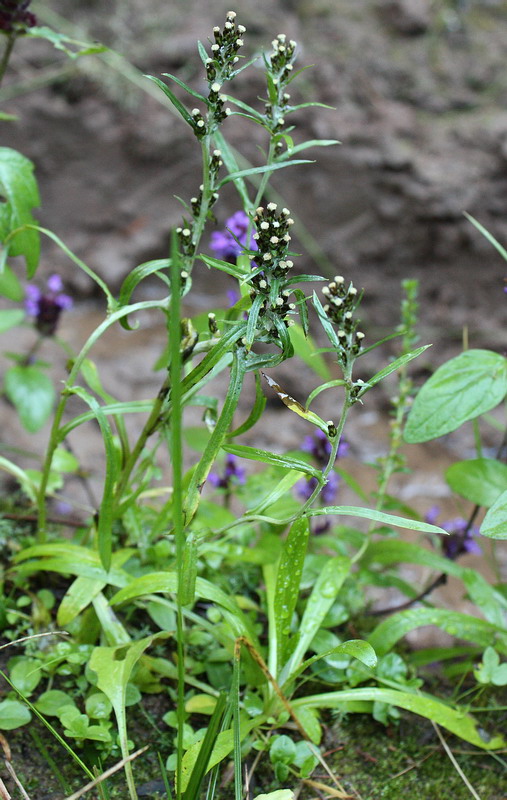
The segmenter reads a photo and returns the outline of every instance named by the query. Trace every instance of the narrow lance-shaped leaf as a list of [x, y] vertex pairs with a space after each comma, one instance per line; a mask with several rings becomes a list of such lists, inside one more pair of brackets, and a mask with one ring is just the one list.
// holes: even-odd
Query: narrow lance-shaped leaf
[[309, 526], [307, 518], [301, 518], [293, 523], [286, 539], [281, 555], [277, 573], [274, 598], [274, 605], [276, 628], [277, 660], [278, 664], [283, 664], [286, 658], [286, 649], [292, 620], [300, 590], [300, 583], [309, 536]]
[[318, 480], [322, 480], [322, 474], [320, 470], [299, 459], [289, 456], [278, 455], [267, 451], [242, 445], [234, 445], [228, 444], [223, 446], [225, 452], [241, 457], [269, 464], [299, 471], [317, 478]]
[[261, 373], [269, 385], [276, 393], [281, 401], [292, 411], [321, 429], [327, 436], [329, 428], [329, 425], [316, 414], [313, 412], [308, 410], [300, 403], [283, 390], [278, 383], [277, 383], [265, 373]]
[[447, 531], [435, 525], [417, 520], [412, 520], [372, 509], [367, 509], [359, 507], [347, 506], [329, 506], [327, 507], [310, 509], [306, 512], [308, 516], [331, 515], [343, 515], [354, 516], [368, 519], [379, 522], [380, 524], [403, 528], [416, 531], [448, 535]]

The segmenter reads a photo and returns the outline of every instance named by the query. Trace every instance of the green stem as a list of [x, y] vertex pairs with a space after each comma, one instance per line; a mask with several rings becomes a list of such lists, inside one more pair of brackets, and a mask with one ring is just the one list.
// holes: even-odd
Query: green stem
[[1, 59], [0, 64], [0, 85], [1, 85], [12, 53], [17, 36], [16, 32], [13, 32], [8, 35], [7, 39]]

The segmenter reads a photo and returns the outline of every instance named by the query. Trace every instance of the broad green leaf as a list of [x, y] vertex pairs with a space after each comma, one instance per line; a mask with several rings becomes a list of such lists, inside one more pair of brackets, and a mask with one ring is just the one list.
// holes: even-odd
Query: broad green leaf
[[[0, 192], [6, 200], [0, 204], [0, 241], [5, 242], [7, 237], [17, 229], [36, 222], [32, 215], [32, 209], [40, 205], [40, 199], [37, 184], [33, 174], [34, 165], [31, 161], [17, 151], [7, 147], [0, 147]], [[34, 230], [22, 230], [13, 237], [9, 244], [9, 254], [12, 256], [23, 255], [26, 262], [28, 277], [32, 277], [37, 268], [40, 251], [40, 240], [38, 232]]]
[[207, 694], [200, 693], [192, 696], [185, 704], [185, 711], [188, 713], [195, 713], [209, 715], [214, 712], [217, 702], [217, 698]]
[[5, 375], [5, 393], [16, 409], [24, 428], [31, 433], [37, 432], [46, 422], [53, 408], [55, 397], [54, 387], [49, 377], [35, 366], [15, 366], [8, 369]]
[[347, 506], [330, 506], [322, 508], [310, 509], [305, 513], [309, 516], [330, 515], [341, 515], [354, 516], [368, 519], [379, 522], [380, 524], [403, 528], [416, 531], [449, 535], [446, 531], [439, 527], [428, 523], [416, 520], [411, 520], [372, 509], [367, 509], [359, 507]]
[[496, 641], [496, 645], [502, 652], [507, 653], [507, 633], [506, 629], [476, 617], [447, 609], [418, 607], [396, 613], [380, 623], [368, 637], [368, 641], [379, 656], [384, 655], [405, 635], [411, 631], [423, 626], [435, 626], [457, 638], [473, 642], [485, 647]]
[[385, 703], [407, 710], [431, 720], [445, 728], [460, 738], [476, 746], [486, 750], [492, 750], [505, 747], [507, 743], [501, 735], [490, 735], [479, 726], [478, 721], [461, 709], [455, 709], [429, 696], [390, 689], [369, 687], [346, 690], [302, 697], [292, 701], [292, 705], [297, 715], [299, 706], [314, 708], [339, 709], [345, 707], [352, 702], [368, 701]]
[[112, 609], [111, 605], [102, 592], [100, 592], [93, 598], [92, 603], [106, 641], [112, 647], [127, 645], [130, 643], [131, 639], [127, 631]]
[[499, 539], [507, 539], [507, 491], [504, 491], [487, 512], [480, 528], [480, 534], [488, 538]]
[[225, 452], [241, 457], [294, 470], [308, 474], [319, 479], [322, 474], [320, 470], [299, 459], [289, 456], [282, 456], [266, 451], [260, 449], [242, 445], [228, 445], [222, 445]]
[[507, 465], [495, 459], [485, 458], [476, 458], [471, 460], [456, 462], [447, 469], [445, 473], [446, 480], [452, 490], [471, 502], [488, 508], [494, 504], [502, 493], [507, 490]]
[[475, 349], [466, 351], [442, 365], [423, 386], [416, 397], [405, 426], [404, 439], [410, 443], [422, 442], [438, 437], [455, 430], [465, 422], [475, 418], [497, 406], [507, 394], [507, 361], [502, 355], [486, 350]]
[[294, 800], [295, 795], [293, 791], [288, 789], [280, 789], [272, 792], [260, 794], [255, 796], [254, 800]]
[[[10, 300], [19, 303], [24, 299], [25, 292], [16, 274], [6, 263], [0, 270], [0, 294]], [[24, 312], [20, 309], [8, 309], [9, 313], [16, 311], [19, 315], [20, 313], [24, 316]], [[2, 314], [6, 313], [2, 310]]]
[[31, 714], [28, 708], [19, 701], [7, 699], [0, 703], [0, 730], [12, 730], [22, 726], [31, 721]]
[[309, 526], [307, 518], [301, 518], [294, 522], [290, 529], [282, 551], [277, 573], [274, 597], [274, 613], [276, 632], [277, 660], [278, 664], [284, 664], [286, 657], [286, 647], [290, 632], [291, 624], [300, 590], [300, 583], [309, 536]]
[[486, 684], [492, 684], [496, 686], [503, 686], [507, 685], [507, 663], [500, 664], [500, 657], [493, 647], [487, 647], [483, 655], [482, 662], [474, 672], [474, 676], [479, 683]]
[[93, 719], [108, 719], [112, 710], [112, 706], [111, 702], [103, 692], [96, 692], [88, 697], [85, 702], [85, 708], [87, 716]]
[[25, 696], [30, 695], [38, 685], [42, 677], [41, 665], [37, 660], [28, 658], [22, 658], [17, 661], [10, 671], [10, 678], [15, 689]]
[[55, 716], [59, 717], [62, 709], [69, 706], [73, 707], [75, 706], [75, 702], [71, 696], [65, 692], [58, 690], [48, 690], [39, 696], [34, 705], [38, 711], [46, 716]]

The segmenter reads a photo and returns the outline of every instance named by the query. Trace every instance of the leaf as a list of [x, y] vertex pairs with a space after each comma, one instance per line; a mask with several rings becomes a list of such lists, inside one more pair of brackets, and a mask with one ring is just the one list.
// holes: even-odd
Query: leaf
[[221, 180], [217, 187], [219, 189], [229, 182], [255, 174], [270, 173], [277, 170], [290, 166], [313, 163], [315, 163], [309, 160], [296, 159], [280, 163], [253, 167], [235, 172], [229, 174]]
[[321, 471], [302, 461], [291, 456], [283, 456], [268, 452], [263, 450], [242, 445], [231, 445], [227, 444], [222, 446], [224, 451], [236, 456], [269, 464], [299, 471], [317, 478], [318, 479], [322, 477]]
[[165, 83], [155, 76], [145, 75], [145, 77], [154, 82], [164, 93], [185, 121], [193, 128], [193, 120], [187, 109]]
[[25, 312], [20, 309], [4, 309], [0, 311], [0, 333], [3, 333], [8, 330], [19, 325], [25, 317]]
[[495, 459], [483, 458], [478, 458], [454, 463], [445, 472], [446, 480], [452, 490], [474, 504], [487, 507], [492, 506], [503, 492], [507, 490], [507, 465]]
[[474, 676], [479, 683], [486, 684], [492, 684], [496, 686], [503, 686], [507, 685], [507, 663], [500, 665], [500, 657], [493, 647], [489, 646], [484, 652], [482, 661], [478, 669], [474, 670]]
[[[64, 34], [45, 26], [36, 26], [27, 30], [25, 34], [33, 38], [41, 38], [48, 41], [58, 50], [65, 52], [68, 57], [72, 59], [76, 59], [85, 55], [107, 52], [108, 48], [97, 43], [91, 44], [71, 38]], [[71, 44], [79, 49], [70, 49], [67, 45]]]
[[29, 709], [19, 701], [8, 699], [0, 702], [0, 730], [12, 730], [22, 726], [31, 721], [31, 715]]
[[474, 718], [461, 709], [455, 709], [429, 696], [384, 688], [370, 687], [346, 690], [302, 697], [292, 701], [292, 706], [297, 714], [299, 706], [314, 708], [341, 709], [351, 702], [366, 701], [386, 703], [402, 708], [429, 719], [445, 728], [460, 738], [485, 750], [492, 750], [505, 747], [507, 743], [500, 734], [492, 736], [482, 729]]
[[254, 800], [294, 800], [295, 795], [293, 791], [288, 789], [280, 789], [272, 792], [260, 794], [255, 796]]
[[26, 658], [22, 658], [16, 662], [10, 671], [10, 678], [13, 686], [22, 695], [27, 696], [31, 694], [38, 685], [43, 676], [40, 663], [34, 659]]
[[442, 365], [423, 386], [416, 397], [405, 426], [404, 437], [408, 443], [422, 442], [438, 437], [455, 430], [465, 422], [475, 418], [497, 406], [504, 398], [507, 392], [507, 360], [502, 356], [491, 351], [475, 349], [466, 351]]
[[412, 520], [378, 511], [374, 509], [367, 509], [359, 507], [345, 506], [327, 506], [329, 507], [309, 509], [305, 512], [308, 516], [331, 515], [346, 515], [359, 517], [373, 520], [385, 525], [394, 526], [416, 531], [449, 535], [446, 531], [439, 527], [428, 523], [416, 520]]
[[294, 146], [287, 149], [287, 151], [278, 156], [278, 161], [287, 160], [285, 159], [290, 158], [297, 153], [312, 147], [324, 147], [341, 144], [338, 140], [330, 139], [313, 139]]
[[350, 640], [340, 644], [333, 648], [320, 653], [306, 660], [295, 670], [290, 675], [285, 682], [285, 684], [290, 683], [294, 680], [315, 662], [333, 655], [338, 655], [343, 654], [355, 658], [369, 668], [374, 669], [377, 664], [377, 658], [373, 647], [367, 642], [363, 640]]
[[323, 432], [327, 434], [330, 426], [316, 414], [313, 412], [308, 410], [300, 403], [288, 394], [282, 387], [266, 374], [263, 372], [261, 373], [269, 385], [276, 393], [281, 401], [292, 411], [313, 424], [320, 428]]
[[[14, 302], [20, 303], [24, 298], [25, 292], [16, 274], [8, 265], [4, 264], [2, 269], [0, 267], [0, 294]], [[2, 257], [6, 257], [7, 254], [4, 248], [2, 251]], [[19, 308], [16, 313], [23, 313]], [[10, 311], [12, 314], [12, 308]]]
[[[32, 209], [40, 205], [40, 197], [36, 181], [33, 174], [34, 166], [32, 162], [20, 153], [8, 147], [0, 147], [0, 193], [5, 197], [5, 202], [0, 203], [0, 241], [5, 242], [8, 236], [17, 229], [36, 222], [32, 215]], [[15, 235], [9, 245], [9, 255], [14, 256], [21, 255], [25, 257], [28, 277], [32, 277], [38, 265], [40, 250], [40, 240], [38, 232], [34, 230], [23, 230]]]
[[389, 364], [366, 381], [367, 388], [371, 388], [390, 374], [396, 371], [406, 364], [417, 357], [430, 347], [432, 345], [426, 345], [416, 349], [416, 350], [404, 354]]
[[300, 583], [309, 536], [309, 526], [307, 518], [301, 518], [294, 522], [290, 529], [282, 551], [277, 573], [274, 597], [274, 613], [276, 632], [277, 664], [283, 664], [287, 658], [286, 649], [292, 620], [300, 590]]
[[499, 539], [507, 539], [507, 491], [504, 491], [497, 500], [491, 507], [486, 514], [480, 529], [480, 534], [488, 538]]
[[472, 216], [466, 212], [464, 212], [464, 216], [468, 219], [497, 250], [503, 258], [507, 261], [507, 252], [484, 226], [480, 223]]
[[315, 344], [312, 338], [305, 335], [301, 325], [296, 324], [289, 327], [289, 335], [296, 355], [315, 372], [318, 376], [324, 380], [328, 379], [330, 374], [329, 369], [324, 359], [317, 351]]
[[411, 631], [419, 627], [433, 625], [455, 637], [476, 643], [485, 648], [497, 639], [497, 646], [507, 653], [507, 631], [503, 628], [473, 616], [447, 609], [428, 608], [420, 607], [410, 609], [396, 613], [380, 623], [368, 637], [369, 642], [379, 656], [389, 652], [399, 639]]
[[55, 716], [59, 717], [62, 709], [69, 706], [74, 707], [75, 703], [72, 697], [68, 694], [59, 690], [48, 690], [39, 696], [37, 700], [34, 704], [36, 709], [41, 713], [47, 716]]
[[295, 646], [291, 656], [283, 668], [278, 678], [280, 684], [285, 683], [293, 672], [299, 665], [310, 644], [326, 615], [333, 604], [342, 586], [350, 571], [352, 560], [342, 556], [336, 556], [329, 559], [325, 564], [316, 581], [312, 591], [307, 601], [303, 615], [300, 623]]
[[204, 262], [209, 268], [215, 268], [228, 274], [240, 280], [242, 280], [248, 273], [239, 265], [229, 263], [213, 257], [203, 254], [199, 254], [198, 258]]
[[15, 366], [8, 369], [5, 375], [5, 391], [8, 398], [14, 405], [19, 415], [21, 422], [27, 431], [34, 434], [44, 425], [52, 411], [55, 398], [54, 387], [49, 377], [35, 366]]

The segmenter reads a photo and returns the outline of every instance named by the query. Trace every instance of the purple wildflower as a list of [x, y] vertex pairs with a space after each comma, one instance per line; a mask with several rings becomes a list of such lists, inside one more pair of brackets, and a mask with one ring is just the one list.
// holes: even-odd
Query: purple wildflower
[[38, 23], [34, 14], [26, 10], [30, 4], [31, 0], [0, 0], [0, 31], [7, 34], [16, 33], [23, 33], [26, 28], [32, 27]]
[[[481, 548], [474, 538], [479, 535], [478, 527], [471, 525], [466, 519], [459, 517], [438, 523], [440, 527], [447, 531], [449, 535], [443, 538], [442, 543], [443, 554], [449, 559], [454, 561], [460, 556], [467, 553], [478, 554], [482, 553]], [[431, 524], [435, 524], [439, 514], [440, 510], [437, 506], [432, 506], [425, 516], [425, 520]]]
[[221, 488], [229, 491], [233, 485], [243, 485], [245, 482], [245, 469], [239, 465], [238, 460], [235, 456], [227, 453], [223, 474], [213, 472], [209, 474], [208, 481], [216, 488]]
[[[326, 434], [321, 429], [316, 429], [312, 435], [305, 436], [301, 449], [311, 454], [319, 466], [326, 466], [328, 462], [332, 447]], [[349, 446], [348, 442], [342, 440], [338, 447], [337, 458], [346, 456], [348, 452]]]
[[257, 250], [258, 248], [253, 236], [252, 232], [249, 246], [247, 246], [246, 240], [248, 229], [250, 222], [247, 214], [243, 211], [238, 211], [225, 221], [225, 230], [212, 232], [210, 246], [216, 257], [221, 259], [230, 263], [236, 263], [237, 258], [243, 253], [244, 249]]
[[59, 275], [53, 273], [46, 282], [47, 290], [43, 292], [33, 284], [27, 284], [25, 295], [25, 309], [29, 315], [35, 317], [35, 328], [44, 336], [53, 336], [56, 331], [60, 315], [63, 310], [69, 310], [73, 304], [72, 298], [62, 292], [63, 284]]
[[[336, 498], [340, 482], [339, 476], [334, 472], [330, 472], [326, 484], [321, 491], [320, 498], [324, 505], [329, 505], [333, 503]], [[317, 486], [317, 479], [314, 477], [308, 477], [297, 482], [295, 489], [297, 496], [304, 502], [309, 499], [311, 495]]]

